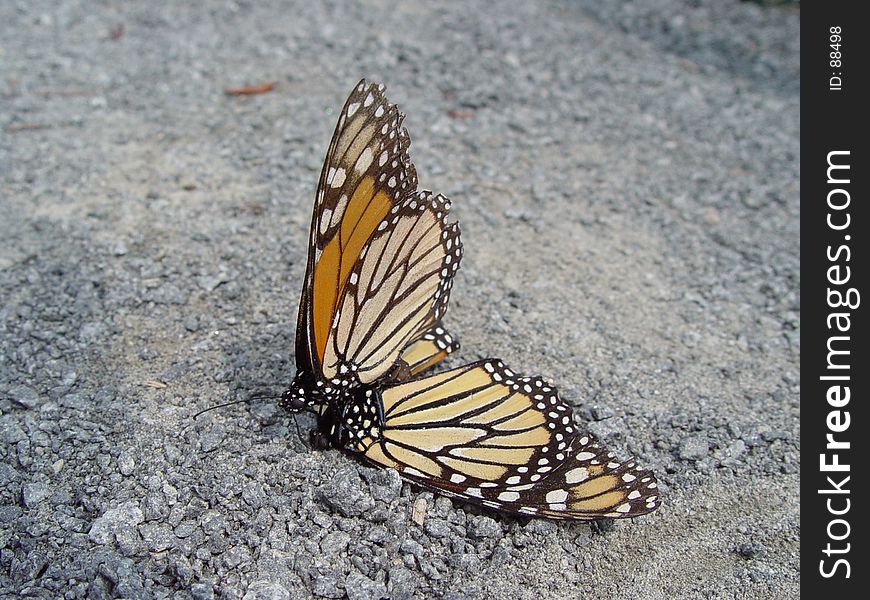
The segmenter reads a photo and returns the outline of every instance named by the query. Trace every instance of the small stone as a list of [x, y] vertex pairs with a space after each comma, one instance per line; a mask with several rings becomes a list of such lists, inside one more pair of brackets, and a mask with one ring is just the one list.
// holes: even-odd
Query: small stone
[[348, 544], [350, 543], [350, 535], [342, 531], [336, 531], [329, 533], [321, 540], [320, 545], [321, 552], [327, 556], [336, 556], [347, 549]]
[[316, 524], [322, 528], [328, 530], [332, 528], [333, 524], [333, 520], [328, 514], [317, 512], [312, 516], [311, 520]]
[[240, 565], [248, 563], [251, 561], [251, 555], [249, 550], [244, 546], [235, 546], [226, 550], [223, 555], [223, 560], [225, 565], [232, 569], [237, 567]]
[[187, 586], [192, 582], [195, 576], [195, 573], [191, 564], [187, 557], [182, 555], [183, 556], [176, 556], [171, 564], [173, 572], [181, 583]]
[[115, 532], [115, 539], [118, 549], [122, 555], [130, 557], [139, 554], [143, 549], [143, 545], [140, 534], [135, 526], [126, 525], [118, 528]]
[[16, 453], [19, 463], [22, 467], [27, 468], [31, 465], [33, 461], [31, 453], [31, 445], [29, 439], [23, 439], [16, 443]]
[[9, 399], [13, 402], [27, 409], [33, 409], [37, 407], [41, 401], [38, 393], [30, 387], [23, 385], [15, 385], [8, 392]]
[[200, 288], [207, 292], [211, 292], [213, 291], [222, 284], [231, 281], [229, 274], [222, 272], [217, 274], [203, 275], [197, 277], [196, 281]]
[[619, 439], [625, 436], [626, 428], [624, 418], [614, 416], [612, 417], [587, 423], [586, 427], [590, 433], [601, 439]]
[[374, 508], [374, 500], [364, 492], [358, 470], [355, 466], [348, 466], [338, 471], [331, 480], [317, 488], [317, 495], [321, 501], [335, 511], [347, 517], [357, 516]]
[[191, 597], [195, 600], [214, 600], [214, 590], [212, 584], [208, 583], [195, 583], [190, 586]]
[[437, 558], [433, 558], [429, 560], [420, 561], [420, 570], [429, 580], [439, 580], [443, 578], [443, 574], [447, 572], [447, 567], [444, 562]]
[[717, 451], [716, 456], [720, 460], [722, 465], [728, 467], [735, 467], [742, 463], [741, 459], [747, 451], [747, 447], [745, 443], [742, 439], [738, 439], [732, 441], [727, 448]]
[[407, 538], [401, 542], [400, 550], [405, 554], [410, 555], [420, 560], [425, 557], [425, 550], [421, 544], [410, 538]]
[[498, 566], [502, 565], [506, 563], [510, 560], [510, 552], [505, 547], [500, 544], [493, 549], [490, 559], [490, 563], [494, 566]]
[[61, 406], [78, 411], [84, 411], [90, 403], [90, 401], [88, 397], [82, 394], [76, 392], [67, 394], [60, 398], [60, 402]]
[[242, 600], [289, 600], [290, 596], [290, 592], [285, 587], [279, 583], [271, 581], [262, 581], [254, 581], [248, 588]]
[[370, 521], [374, 523], [382, 523], [388, 521], [390, 517], [390, 514], [387, 510], [376, 508], [368, 513], [364, 516]]
[[[0, 461], [0, 488], [4, 487], [10, 483], [20, 479], [20, 475], [15, 468], [5, 462]], [[0, 549], [4, 546], [0, 545]], [[1, 518], [0, 522], [3, 522]]]
[[780, 430], [768, 430], [760, 432], [762, 439], [766, 442], [771, 442], [777, 440], [783, 439], [787, 439], [789, 435], [785, 432]]
[[735, 552], [747, 560], [752, 559], [760, 555], [764, 552], [765, 548], [762, 543], [754, 541], [739, 544], [735, 548]]
[[486, 516], [477, 516], [472, 518], [469, 530], [470, 535], [475, 538], [482, 539], [500, 536], [504, 533], [501, 527], [493, 518]]
[[204, 433], [201, 437], [201, 448], [203, 452], [210, 452], [220, 447], [224, 440], [226, 433], [225, 429], [220, 426], [216, 426]]
[[28, 508], [34, 508], [49, 496], [50, 492], [50, 488], [47, 484], [39, 482], [25, 484], [22, 488], [22, 498], [24, 505]]
[[553, 535], [559, 530], [555, 522], [546, 520], [540, 519], [533, 519], [524, 527], [524, 531], [529, 533], [542, 535], [545, 536]]
[[458, 553], [450, 556], [450, 564], [453, 568], [470, 573], [475, 573], [479, 571], [481, 564], [480, 557], [476, 554], [470, 554]]
[[447, 522], [442, 519], [430, 519], [425, 522], [425, 531], [430, 535], [437, 538], [442, 538], [447, 537], [450, 533], [450, 529]]
[[396, 565], [390, 568], [388, 572], [388, 588], [391, 600], [408, 600], [413, 597], [415, 591], [418, 586], [418, 583], [413, 573], [405, 567]]
[[167, 282], [152, 290], [147, 291], [144, 295], [144, 299], [158, 304], [171, 305], [182, 305], [187, 303], [188, 294], [175, 285]]
[[76, 371], [72, 370], [67, 370], [62, 373], [61, 380], [62, 385], [68, 387], [73, 385], [78, 379], [78, 375]]
[[345, 594], [343, 589], [339, 588], [339, 584], [338, 580], [334, 574], [323, 574], [316, 577], [312, 586], [312, 591], [315, 595], [327, 598], [342, 598]]
[[389, 503], [400, 497], [402, 486], [402, 481], [400, 476], [396, 470], [392, 469], [364, 469], [361, 474], [367, 480], [373, 499]]
[[351, 572], [345, 580], [345, 590], [348, 600], [378, 600], [387, 597], [387, 590], [385, 585], [374, 581], [365, 576], [355, 572]]
[[680, 459], [685, 460], [700, 460], [707, 456], [709, 451], [709, 442], [705, 436], [692, 436], [683, 440], [680, 445], [678, 454]]
[[152, 524], [148, 523], [140, 526], [139, 530], [149, 550], [153, 552], [161, 552], [174, 547], [178, 540], [176, 536], [168, 526], [159, 524]]
[[381, 544], [385, 542], [389, 537], [389, 533], [386, 527], [379, 525], [375, 525], [368, 530], [366, 534], [366, 540], [377, 544]]
[[189, 537], [195, 533], [198, 527], [196, 523], [192, 521], [184, 521], [175, 527], [174, 534], [179, 538], [185, 538]]
[[130, 452], [124, 451], [126, 452], [122, 452], [118, 459], [118, 463], [119, 469], [122, 475], [127, 476], [131, 475], [135, 468], [135, 460]]
[[590, 410], [591, 415], [596, 421], [600, 421], [615, 416], [615, 411], [611, 407], [604, 405], [593, 405]]
[[89, 532], [89, 538], [93, 543], [100, 544], [106, 544], [111, 542], [113, 535], [117, 536], [123, 528], [136, 527], [144, 521], [144, 515], [137, 502], [132, 500], [122, 504], [115, 508], [107, 510], [103, 515], [94, 521]]
[[425, 520], [427, 508], [427, 501], [425, 497], [418, 497], [413, 504], [411, 517], [412, 521], [418, 525], [422, 526]]

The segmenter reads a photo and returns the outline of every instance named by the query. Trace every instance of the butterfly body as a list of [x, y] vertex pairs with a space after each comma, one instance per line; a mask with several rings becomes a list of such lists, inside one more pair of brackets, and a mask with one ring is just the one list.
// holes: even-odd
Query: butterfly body
[[385, 99], [383, 85], [357, 84], [341, 111], [320, 178], [310, 232], [308, 261], [297, 323], [296, 352], [297, 373], [289, 389], [282, 396], [280, 405], [291, 411], [307, 410], [317, 414], [316, 445], [347, 450], [374, 465], [396, 469], [404, 478], [429, 489], [491, 509], [521, 515], [574, 520], [635, 516], [655, 510], [659, 502], [655, 478], [631, 461], [620, 461], [590, 436], [576, 432], [570, 407], [562, 402], [553, 386], [541, 378], [519, 376], [497, 359], [487, 359], [431, 375], [422, 374], [460, 347], [443, 325], [453, 281], [463, 255], [458, 223], [448, 221], [451, 202], [439, 194], [417, 190], [416, 170], [407, 153], [410, 141], [397, 108]]

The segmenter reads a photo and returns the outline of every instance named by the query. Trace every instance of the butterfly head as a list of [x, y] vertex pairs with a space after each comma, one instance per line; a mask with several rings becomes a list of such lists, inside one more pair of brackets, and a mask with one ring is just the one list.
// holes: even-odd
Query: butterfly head
[[310, 383], [304, 373], [300, 372], [296, 376], [287, 390], [282, 393], [280, 404], [284, 409], [294, 413], [306, 410], [315, 410], [316, 406], [322, 403], [322, 398], [318, 388]]

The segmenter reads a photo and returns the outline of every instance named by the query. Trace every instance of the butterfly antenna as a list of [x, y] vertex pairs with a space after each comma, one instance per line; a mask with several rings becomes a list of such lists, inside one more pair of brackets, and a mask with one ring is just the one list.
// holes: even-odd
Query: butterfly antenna
[[203, 414], [210, 411], [221, 408], [245, 402], [247, 402], [252, 398], [243, 398], [232, 401], [211, 406], [197, 412], [192, 418], [194, 420]]
[[248, 402], [255, 400], [272, 398], [274, 397], [274, 393], [267, 390], [263, 390], [252, 393], [248, 398], [243, 398], [228, 402], [215, 405], [204, 409], [196, 413], [192, 418], [194, 420], [203, 414], [209, 411], [241, 403]]

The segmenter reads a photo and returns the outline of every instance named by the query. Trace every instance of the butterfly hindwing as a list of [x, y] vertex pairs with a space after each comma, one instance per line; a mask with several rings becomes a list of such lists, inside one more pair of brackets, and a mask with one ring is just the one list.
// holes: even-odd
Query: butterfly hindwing
[[369, 384], [383, 377], [393, 368], [404, 348], [413, 340], [420, 338], [443, 316], [447, 306], [453, 278], [461, 260], [462, 248], [457, 224], [447, 222], [451, 202], [442, 196], [421, 190], [392, 208], [376, 229], [350, 273], [327, 339], [322, 368], [324, 375], [331, 379], [344, 368], [352, 370], [363, 384]]
[[408, 367], [409, 376], [415, 376], [431, 367], [459, 349], [460, 345], [456, 337], [445, 329], [442, 322], [438, 321], [415, 340], [411, 341], [402, 351], [399, 357]]
[[653, 511], [658, 505], [657, 485], [651, 473], [639, 470], [633, 461], [619, 461], [589, 435], [578, 434], [573, 426], [570, 408], [561, 402], [555, 389], [539, 378], [520, 377], [493, 358], [387, 388], [380, 393], [382, 426], [359, 435], [354, 448], [371, 462], [398, 470], [405, 478], [436, 491], [503, 512], [568, 519], [593, 519], [603, 517], [629, 517]]

